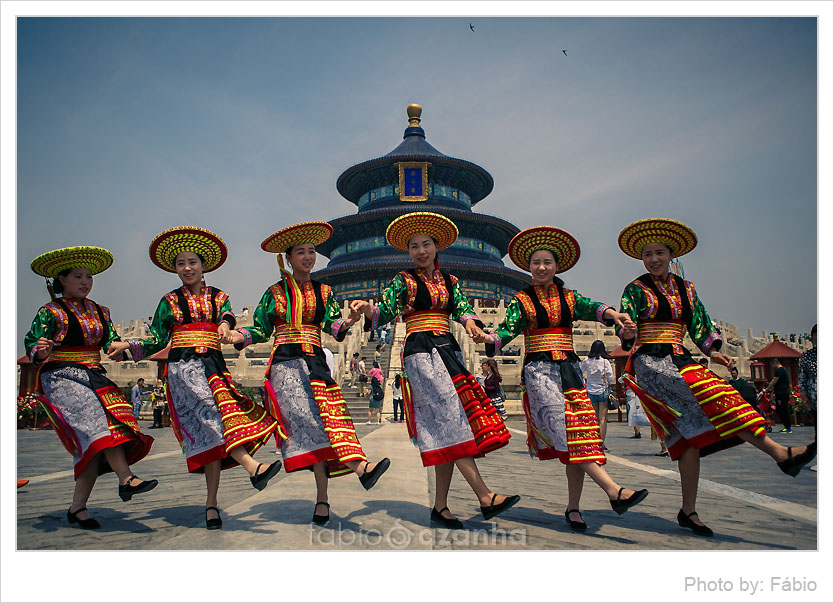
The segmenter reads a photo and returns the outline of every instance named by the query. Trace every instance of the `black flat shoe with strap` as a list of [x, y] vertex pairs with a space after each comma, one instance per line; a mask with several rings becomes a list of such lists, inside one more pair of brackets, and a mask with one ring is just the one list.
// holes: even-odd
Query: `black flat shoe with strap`
[[252, 484], [257, 490], [262, 491], [267, 485], [270, 479], [276, 475], [281, 470], [282, 463], [279, 459], [268, 466], [267, 469], [260, 473], [257, 472], [264, 465], [260, 463], [256, 469], [256, 475], [249, 477]]
[[486, 507], [480, 507], [483, 517], [488, 520], [515, 505], [520, 500], [520, 496], [518, 495], [507, 496], [502, 502], [496, 505], [495, 500], [498, 494], [493, 494], [490, 505]]
[[[329, 513], [330, 505], [326, 502], [321, 501], [316, 503], [312, 519], [312, 523], [319, 525], [323, 525], [328, 522], [330, 518]], [[315, 512], [317, 509], [318, 505], [323, 505], [327, 508], [328, 512], [326, 515], [317, 515]]]
[[572, 531], [577, 532], [583, 532], [587, 530], [587, 525], [584, 521], [575, 521], [570, 519], [570, 513], [576, 513], [582, 518], [581, 512], [577, 509], [570, 509], [565, 512], [565, 519]]
[[366, 490], [370, 490], [376, 483], [379, 478], [390, 466], [390, 461], [387, 457], [379, 461], [373, 470], [369, 472], [367, 470], [370, 463], [366, 461], [363, 473], [359, 478], [361, 484]]
[[446, 518], [441, 514], [445, 511], [449, 511], [448, 507], [444, 507], [438, 511], [434, 506], [431, 512], [431, 521], [439, 523], [445, 527], [451, 529], [464, 529], [463, 523], [459, 520], [455, 518]]
[[102, 526], [96, 519], [89, 517], [85, 519], [78, 518], [77, 514], [86, 510], [86, 507], [82, 507], [75, 512], [71, 512], [68, 508], [67, 515], [68, 523], [73, 524], [78, 523], [82, 529], [98, 529]]
[[144, 493], [153, 489], [158, 485], [158, 481], [154, 479], [150, 480], [142, 481], [138, 484], [134, 486], [130, 484], [135, 480], [140, 478], [132, 474], [127, 483], [123, 485], [120, 484], [118, 490], [120, 498], [124, 501], [128, 501], [136, 494]]
[[[220, 517], [220, 510], [216, 507], [212, 506], [208, 506], [206, 509], [206, 530], [214, 530], [222, 528], [222, 520]], [[218, 517], [214, 518], [208, 518], [208, 513], [211, 509], [217, 512]]]
[[713, 537], [713, 531], [705, 525], [700, 525], [691, 520], [692, 515], [697, 515], [697, 512], [693, 511], [692, 513], [687, 514], [681, 509], [677, 515], [677, 519], [680, 526], [690, 529], [697, 535], [707, 537]]
[[617, 500], [610, 500], [611, 507], [618, 515], [622, 515], [624, 513], [631, 507], [636, 505], [646, 498], [648, 494], [648, 490], [644, 489], [635, 492], [630, 496], [622, 501], [621, 496], [624, 489], [625, 488], [621, 487], [618, 492]]
[[816, 455], [816, 441], [806, 446], [806, 451], [795, 456], [793, 455], [791, 446], [787, 448], [788, 456], [787, 460], [776, 462], [781, 471], [793, 477], [797, 476], [801, 470], [802, 466], [810, 462]]

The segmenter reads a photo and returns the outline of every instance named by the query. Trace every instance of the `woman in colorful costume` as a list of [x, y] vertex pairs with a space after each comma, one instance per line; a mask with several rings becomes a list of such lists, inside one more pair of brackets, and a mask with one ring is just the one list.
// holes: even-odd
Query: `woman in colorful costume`
[[672, 460], [677, 460], [681, 478], [682, 506], [677, 517], [679, 525], [690, 529], [697, 535], [712, 536], [713, 532], [701, 522], [695, 509], [701, 457], [747, 441], [773, 458], [784, 473], [795, 477], [803, 465], [812, 460], [816, 452], [816, 443], [792, 449], [778, 444], [766, 436], [766, 422], [728, 383], [695, 361], [682, 343], [686, 332], [702, 352], [714, 362], [730, 368], [733, 360], [720, 352], [722, 339], [699, 298], [692, 283], [670, 271], [670, 261], [691, 251], [697, 244], [696, 234], [689, 227], [677, 221], [657, 218], [635, 221], [620, 232], [617, 243], [626, 255], [642, 261], [648, 272], [627, 285], [622, 296], [621, 311], [629, 315], [636, 325], [618, 329], [625, 350], [631, 351], [623, 382], [637, 394], [653, 427], [664, 440]]
[[[46, 278], [52, 301], [40, 308], [23, 343], [32, 363], [40, 366], [38, 382], [41, 392], [39, 399], [65, 448], [73, 456], [75, 485], [72, 503], [67, 512], [68, 521], [85, 529], [99, 529], [100, 523], [88, 515], [86, 503], [98, 476], [113, 470], [119, 478], [119, 497], [126, 502], [135, 494], [149, 491], [157, 485], [157, 480], [142, 481], [131, 472], [130, 466], [145, 457], [151, 448], [153, 438], [142, 434], [130, 404], [119, 387], [107, 378], [100, 363], [101, 351], [120, 339], [111, 321], [109, 309], [99, 305], [87, 297], [93, 285], [93, 275], [104, 271], [113, 263], [113, 255], [100, 247], [73, 247], [51, 251], [32, 260], [31, 267], [34, 272]], [[56, 298], [54, 293], [62, 293], [62, 297]]]
[[408, 252], [416, 267], [397, 274], [383, 292], [377, 306], [357, 299], [350, 307], [366, 315], [365, 330], [373, 330], [402, 314], [406, 323], [406, 338], [403, 345], [403, 365], [406, 375], [403, 380], [403, 395], [408, 433], [420, 449], [423, 466], [435, 466], [436, 493], [430, 519], [447, 527], [461, 529], [464, 525], [448, 510], [447, 499], [454, 466], [458, 467], [478, 498], [484, 518], [489, 519], [516, 504], [521, 497], [497, 495], [487, 487], [480, 475], [474, 460], [507, 444], [510, 436], [502, 420], [479, 384], [463, 365], [460, 349], [449, 329], [449, 316], [464, 325], [469, 336], [482, 335], [483, 325], [462, 293], [456, 277], [440, 270], [436, 252], [452, 245], [459, 231], [452, 221], [439, 214], [428, 212], [411, 212], [393, 220], [386, 231], [387, 242], [397, 249]]
[[[253, 315], [254, 325], [231, 332], [231, 339], [239, 350], [251, 344], [265, 342], [274, 334], [273, 348], [265, 378], [267, 409], [284, 427], [288, 438], [280, 443], [286, 472], [310, 468], [314, 473], [317, 491], [312, 523], [323, 524], [329, 520], [328, 478], [355, 473], [365, 489], [370, 489], [390, 465], [388, 458], [369, 463], [362, 449], [340, 388], [333, 379], [327, 366], [321, 340], [321, 331], [325, 330], [341, 342], [350, 328], [361, 316], [354, 311], [344, 320], [331, 288], [310, 278], [316, 259], [315, 247], [330, 238], [333, 229], [327, 222], [305, 222], [282, 229], [263, 241], [261, 248], [276, 255], [283, 279], [266, 289]], [[283, 251], [293, 273], [285, 269], [281, 256]]]
[[564, 230], [549, 226], [538, 226], [521, 231], [510, 241], [508, 254], [520, 269], [533, 273], [533, 284], [515, 295], [507, 307], [505, 319], [495, 332], [485, 337], [487, 355], [492, 356], [523, 332], [525, 347], [522, 375], [523, 404], [528, 430], [527, 444], [531, 455], [543, 460], [558, 458], [565, 466], [568, 485], [568, 503], [564, 518], [573, 531], [583, 531], [588, 528], [579, 511], [579, 502], [586, 473], [604, 490], [614, 511], [621, 514], [644, 499], [648, 490], [628, 490], [613, 481], [602, 466], [606, 462], [596, 414], [586, 391], [579, 359], [573, 348], [572, 323], [576, 320], [597, 320], [609, 326], [631, 320], [607, 305], [592, 300], [564, 287], [564, 282], [554, 275], [568, 270], [578, 262], [580, 250], [576, 239]]
[[167, 230], [154, 237], [149, 249], [152, 262], [164, 271], [178, 274], [183, 286], [168, 293], [160, 300], [150, 328], [150, 338], [130, 339], [113, 345], [112, 358], [119, 356], [128, 348], [134, 362], [151, 355], [171, 344], [166, 367], [166, 390], [172, 428], [185, 453], [189, 472], [205, 474], [207, 488], [206, 529], [218, 529], [222, 526], [217, 499], [221, 470], [241, 464], [249, 474], [252, 485], [260, 491], [280, 469], [281, 462], [277, 461], [268, 466], [260, 464], [250, 456], [276, 432], [278, 425], [263, 408], [247, 398], [234, 385], [221, 352], [221, 343], [229, 343], [228, 336], [235, 323], [228, 295], [223, 291], [206, 285], [202, 275], [223, 265], [227, 255], [226, 244], [214, 232], [186, 225]]

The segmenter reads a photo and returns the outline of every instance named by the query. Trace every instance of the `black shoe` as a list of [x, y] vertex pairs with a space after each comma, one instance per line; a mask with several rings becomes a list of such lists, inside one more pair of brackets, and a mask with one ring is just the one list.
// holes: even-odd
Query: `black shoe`
[[565, 512], [565, 519], [572, 531], [577, 532], [583, 532], [587, 530], [587, 525], [584, 521], [575, 521], [570, 519], [570, 514], [575, 512], [579, 515], [581, 519], [582, 516], [578, 509], [570, 509]]
[[[328, 522], [330, 518], [329, 513], [330, 505], [326, 502], [316, 502], [316, 508], [314, 508], [314, 513], [312, 519], [312, 523], [319, 525], [323, 525]], [[325, 515], [316, 515], [315, 511], [318, 505], [323, 505], [327, 507], [328, 513]]]
[[158, 481], [154, 479], [151, 480], [141, 481], [138, 485], [134, 486], [130, 485], [134, 479], [138, 479], [135, 475], [131, 475], [130, 480], [124, 485], [119, 485], [118, 490], [120, 498], [124, 501], [128, 501], [136, 494], [144, 493], [153, 489], [158, 485]]
[[77, 517], [77, 514], [87, 509], [83, 507], [73, 513], [68, 508], [67, 517], [69, 524], [73, 524], [78, 523], [82, 529], [98, 529], [102, 526], [96, 519], [89, 517], [86, 519], [81, 519]]
[[641, 439], [642, 437], [643, 436], [639, 433], [629, 437], [629, 439]]
[[434, 506], [431, 512], [431, 521], [439, 523], [445, 527], [451, 529], [464, 529], [463, 523], [459, 520], [454, 518], [450, 519], [443, 516], [441, 512], [448, 510], [448, 506], [438, 511]]
[[497, 494], [493, 494], [492, 500], [490, 505], [486, 507], [480, 507], [483, 517], [488, 520], [515, 505], [520, 499], [520, 495], [514, 495], [506, 497], [507, 498], [496, 506], [495, 501]]
[[693, 533], [700, 536], [711, 537], [713, 536], [713, 531], [705, 525], [699, 525], [693, 522], [690, 517], [698, 513], [693, 511], [693, 512], [687, 515], [681, 508], [677, 516], [679, 526], [691, 529]]
[[668, 451], [662, 451], [654, 454], [656, 455], [654, 456], [662, 457], [666, 457], [669, 455]]
[[360, 482], [366, 490], [371, 489], [375, 484], [379, 478], [390, 466], [390, 461], [387, 457], [379, 461], [373, 470], [368, 474], [367, 469], [370, 463], [366, 461], [366, 463], [363, 474], [359, 478]]
[[793, 477], [799, 474], [802, 466], [810, 462], [816, 455], [816, 443], [815, 441], [808, 445], [806, 451], [793, 457], [791, 446], [787, 448], [788, 452], [788, 456], [787, 460], [776, 462], [781, 471]]
[[276, 475], [280, 471], [282, 464], [281, 460], [278, 460], [269, 465], [267, 469], [260, 473], [257, 472], [264, 464], [259, 464], [256, 470], [256, 475], [249, 477], [252, 484], [257, 490], [262, 491], [267, 485], [270, 479]]
[[648, 494], [648, 490], [644, 489], [635, 492], [625, 500], [621, 500], [621, 495], [624, 489], [625, 488], [621, 487], [616, 500], [611, 500], [610, 503], [612, 508], [618, 515], [622, 515], [624, 513], [631, 507], [636, 505], [646, 498]]
[[[216, 530], [222, 528], [222, 520], [220, 517], [220, 513], [219, 509], [213, 506], [208, 506], [210, 507], [206, 507], [206, 530]], [[217, 518], [208, 518], [208, 510], [213, 510], [217, 512], [218, 516]]]

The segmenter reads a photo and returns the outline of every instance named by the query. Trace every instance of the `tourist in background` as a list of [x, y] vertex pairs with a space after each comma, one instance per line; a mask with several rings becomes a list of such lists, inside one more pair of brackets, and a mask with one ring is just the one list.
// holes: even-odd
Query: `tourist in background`
[[[804, 403], [809, 407], [814, 423], [814, 439], [816, 442], [817, 436], [817, 326], [815, 323], [811, 330], [812, 348], [802, 353], [798, 365], [798, 375], [800, 395]], [[810, 470], [814, 471], [818, 470], [815, 464]]]
[[486, 378], [488, 374], [488, 365], [487, 360], [483, 360], [481, 364], [481, 370], [477, 373], [474, 374], [476, 381], [483, 387]]
[[[375, 361], [372, 367], [368, 372], [370, 388], [368, 424], [377, 424], [381, 424], [381, 411], [384, 398], [384, 378], [378, 363]], [[372, 423], [372, 414], [376, 414], [376, 421]]]
[[39, 400], [65, 449], [72, 455], [75, 486], [71, 504], [67, 511], [67, 521], [84, 529], [96, 529], [102, 526], [88, 514], [86, 504], [98, 476], [113, 471], [118, 476], [118, 495], [124, 502], [157, 486], [157, 480], [141, 480], [132, 473], [130, 467], [148, 454], [154, 438], [142, 434], [135, 416], [121, 389], [106, 377], [101, 362], [101, 350], [120, 340], [110, 318], [109, 309], [87, 298], [93, 286], [93, 276], [112, 266], [113, 255], [100, 247], [73, 247], [51, 251], [35, 258], [31, 264], [32, 271], [45, 278], [52, 301], [39, 309], [24, 340], [24, 347], [31, 362], [38, 367]]
[[529, 452], [542, 460], [559, 459], [565, 466], [568, 485], [568, 501], [564, 518], [573, 531], [584, 531], [588, 528], [578, 508], [586, 474], [605, 492], [613, 510], [620, 515], [644, 499], [648, 493], [646, 489], [635, 491], [622, 487], [611, 478], [603, 467], [606, 460], [597, 420], [583, 381], [579, 359], [573, 347], [572, 323], [577, 320], [597, 320], [608, 326], [630, 320], [609, 306], [592, 300], [564, 287], [564, 282], [555, 275], [571, 268], [578, 261], [580, 250], [577, 240], [564, 230], [549, 226], [538, 226], [521, 231], [509, 242], [509, 257], [519, 268], [532, 273], [533, 284], [516, 294], [507, 306], [505, 318], [492, 335], [479, 338], [486, 343], [486, 353], [490, 357], [523, 332], [525, 352], [522, 372], [524, 413], [527, 421]]
[[503, 389], [501, 385], [502, 379], [496, 361], [490, 358], [486, 362], [486, 375], [484, 379], [483, 387], [486, 394], [490, 399], [496, 409], [503, 420], [506, 420], [508, 416], [504, 404], [505, 399], [503, 393]]
[[[402, 378], [400, 373], [397, 373], [392, 381], [393, 413], [393, 422], [398, 423], [402, 423], [404, 420], [404, 416], [402, 392]], [[399, 416], [398, 413], [398, 408], [399, 410]]]
[[349, 365], [350, 377], [349, 387], [354, 387], [355, 385], [358, 372], [359, 356], [358, 352], [352, 355]]
[[372, 330], [402, 314], [407, 325], [402, 357], [406, 376], [403, 387], [409, 437], [416, 441], [423, 465], [435, 467], [435, 500], [430, 514], [431, 520], [449, 528], [460, 529], [464, 525], [449, 511], [447, 499], [454, 466], [458, 468], [478, 498], [484, 519], [490, 519], [517, 503], [520, 497], [498, 495], [486, 487], [473, 457], [482, 456], [507, 444], [510, 436], [499, 415], [474, 378], [464, 367], [461, 351], [449, 328], [450, 317], [462, 324], [471, 338], [483, 334], [481, 322], [461, 291], [456, 277], [440, 270], [437, 252], [451, 245], [457, 237], [457, 227], [447, 217], [429, 212], [410, 212], [393, 220], [386, 231], [386, 241], [396, 249], [408, 252], [415, 266], [397, 274], [383, 292], [376, 307], [360, 300], [351, 302], [351, 308], [366, 314], [365, 330]]
[[791, 424], [790, 391], [790, 379], [787, 371], [778, 357], [771, 360], [771, 367], [773, 371], [773, 376], [766, 389], [773, 394], [775, 401], [775, 411], [783, 425], [782, 433], [792, 433]]
[[681, 479], [682, 505], [677, 515], [679, 525], [690, 529], [697, 535], [710, 537], [714, 534], [699, 518], [695, 508], [699, 478], [701, 457], [747, 441], [776, 460], [780, 471], [795, 477], [803, 466], [815, 457], [816, 443], [792, 449], [778, 444], [765, 434], [766, 422], [729, 384], [695, 361], [683, 345], [683, 338], [687, 332], [698, 347], [713, 362], [731, 368], [733, 359], [720, 352], [722, 338], [716, 330], [692, 283], [671, 272], [670, 262], [694, 249], [697, 239], [692, 229], [677, 221], [665, 219], [647, 219], [632, 223], [620, 232], [617, 243], [625, 254], [641, 261], [647, 272], [629, 283], [622, 294], [621, 311], [629, 315], [632, 323], [617, 328], [624, 350], [631, 351], [624, 381], [638, 396], [654, 428], [665, 441], [672, 460], [677, 460]]
[[582, 361], [580, 366], [585, 382], [586, 391], [596, 414], [600, 429], [601, 438], [603, 442], [603, 450], [608, 450], [604, 444], [607, 431], [608, 397], [611, 388], [615, 383], [613, 370], [610, 361], [610, 356], [605, 349], [604, 343], [600, 340], [596, 340], [592, 344], [587, 358]]
[[362, 356], [357, 366], [358, 370], [358, 379], [360, 386], [360, 397], [366, 397], [366, 385], [368, 382], [368, 373], [365, 362], [366, 357]]
[[[316, 259], [315, 248], [331, 236], [332, 228], [327, 222], [305, 222], [281, 229], [263, 241], [260, 248], [276, 255], [282, 278], [265, 291], [253, 314], [253, 325], [230, 332], [230, 339], [238, 349], [273, 339], [273, 349], [265, 375], [266, 405], [270, 414], [282, 423], [289, 436], [280, 443], [286, 471], [312, 470], [317, 488], [311, 523], [322, 525], [330, 519], [328, 479], [355, 473], [364, 489], [370, 489], [389, 466], [389, 459], [369, 463], [361, 446], [340, 387], [332, 377], [332, 370], [327, 364], [327, 350], [321, 345], [321, 332], [325, 331], [338, 341], [343, 341], [349, 329], [361, 316], [353, 311], [344, 319], [331, 287], [310, 278]], [[282, 251], [291, 270], [285, 268]]]
[[140, 377], [137, 381], [136, 385], [133, 386], [131, 392], [131, 400], [134, 410], [134, 414], [138, 420], [142, 405], [142, 397], [144, 385], [144, 379]]
[[228, 295], [220, 289], [206, 285], [203, 275], [220, 267], [227, 257], [227, 246], [215, 233], [198, 227], [182, 226], [164, 231], [155, 237], [149, 247], [150, 260], [165, 272], [177, 274], [182, 286], [162, 296], [155, 313], [150, 337], [146, 339], [131, 339], [111, 345], [110, 358], [116, 360], [128, 349], [134, 361], [139, 361], [171, 345], [166, 366], [167, 390], [172, 429], [185, 454], [188, 472], [205, 474], [207, 493], [205, 511], [206, 529], [218, 529], [222, 526], [217, 497], [222, 470], [241, 465], [247, 472], [254, 488], [262, 490], [281, 467], [281, 460], [265, 466], [251, 457], [278, 430], [278, 425], [262, 407], [243, 395], [233, 382], [221, 351], [221, 343], [229, 343], [229, 333], [236, 323]]

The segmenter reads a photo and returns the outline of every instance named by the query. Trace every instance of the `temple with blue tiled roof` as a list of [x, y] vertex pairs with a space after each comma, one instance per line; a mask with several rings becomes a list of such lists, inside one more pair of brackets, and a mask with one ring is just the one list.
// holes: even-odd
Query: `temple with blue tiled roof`
[[377, 297], [397, 272], [414, 266], [407, 253], [396, 250], [385, 242], [385, 232], [391, 221], [402, 214], [413, 211], [432, 211], [453, 219], [459, 230], [459, 237], [453, 245], [440, 253], [441, 268], [459, 278], [464, 294], [471, 299], [507, 300], [517, 291], [529, 285], [530, 275], [506, 267], [501, 260], [507, 252], [509, 241], [520, 229], [502, 218], [473, 212], [472, 207], [491, 193], [494, 183], [490, 173], [474, 163], [445, 155], [428, 143], [423, 129], [420, 125], [422, 108], [413, 103], [407, 107], [409, 126], [405, 129], [403, 142], [388, 154], [350, 167], [339, 176], [336, 189], [345, 198], [358, 207], [358, 213], [329, 221], [335, 231], [329, 240], [317, 246], [317, 251], [330, 259], [327, 267], [312, 274], [313, 278], [332, 286], [338, 300]]

